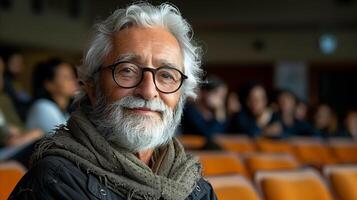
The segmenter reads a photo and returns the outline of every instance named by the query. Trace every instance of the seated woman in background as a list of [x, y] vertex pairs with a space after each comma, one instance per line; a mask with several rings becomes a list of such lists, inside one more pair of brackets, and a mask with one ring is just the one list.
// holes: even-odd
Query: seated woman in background
[[[272, 116], [272, 111], [268, 107], [268, 100], [266, 91], [263, 85], [256, 83], [250, 83], [241, 88], [239, 96], [241, 99], [242, 110], [234, 115], [232, 117], [229, 128], [229, 132], [234, 133], [239, 133], [246, 134], [251, 137], [260, 137], [270, 123], [271, 124], [273, 119]], [[274, 132], [274, 126], [268, 131], [270, 132]]]
[[23, 72], [24, 67], [25, 67], [23, 55], [17, 51], [12, 51], [10, 50], [5, 52], [3, 60], [5, 65], [4, 78], [4, 90], [10, 98], [14, 105], [18, 116], [22, 119], [20, 120], [25, 120], [30, 105], [31, 99], [30, 95], [25, 91], [24, 86], [20, 79], [20, 77]]
[[[23, 130], [23, 125], [20, 119], [10, 98], [4, 91], [4, 82], [3, 78], [4, 64], [0, 56], [0, 160], [7, 159], [15, 159], [14, 156], [17, 156], [18, 160], [27, 166], [27, 160], [32, 152], [32, 149], [25, 148], [29, 151], [25, 152], [23, 151], [24, 147], [29, 145], [33, 143], [39, 139], [44, 135], [43, 132], [37, 129], [31, 130]], [[20, 152], [22, 157], [23, 158], [18, 158]]]
[[30, 109], [26, 124], [28, 128], [41, 128], [45, 133], [49, 133], [59, 125], [61, 124], [65, 124], [69, 116], [68, 113], [68, 109], [71, 100], [74, 96], [78, 88], [74, 68], [69, 64], [57, 59], [52, 59], [46, 62], [41, 63], [37, 66], [33, 74], [33, 94], [35, 101]]
[[281, 132], [278, 138], [285, 138], [291, 136], [315, 136], [312, 125], [307, 122], [303, 120], [296, 119], [296, 109], [298, 101], [296, 95], [291, 92], [287, 90], [280, 90], [278, 93], [276, 98], [278, 107], [278, 112], [274, 114], [274, 121], [275, 121], [273, 125], [278, 124], [281, 126]]
[[345, 123], [345, 129], [341, 134], [341, 136], [345, 136], [350, 137], [354, 140], [357, 141], [357, 109], [351, 109], [349, 110], [348, 110], [346, 115], [344, 123]]
[[193, 134], [202, 135], [209, 139], [211, 139], [214, 134], [220, 133], [224, 133], [226, 130], [226, 113], [225, 102], [227, 94], [227, 87], [223, 81], [217, 77], [212, 76], [207, 78], [207, 82], [202, 84], [200, 88], [199, 94], [195, 102], [188, 102], [185, 106], [182, 122], [182, 133], [187, 134]]
[[315, 135], [320, 137], [323, 138], [328, 138], [336, 136], [340, 136], [338, 134], [338, 126], [337, 128], [338, 123], [337, 116], [336, 114], [329, 105], [325, 104], [320, 104], [316, 109], [316, 110], [313, 116], [313, 120], [315, 131]]

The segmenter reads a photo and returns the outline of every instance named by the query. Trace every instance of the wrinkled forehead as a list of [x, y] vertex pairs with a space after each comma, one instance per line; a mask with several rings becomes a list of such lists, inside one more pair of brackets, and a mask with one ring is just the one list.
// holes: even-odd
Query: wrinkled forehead
[[149, 28], [133, 26], [121, 30], [117, 32], [113, 35], [113, 45], [112, 50], [109, 55], [107, 61], [111, 62], [111, 64], [121, 59], [126, 59], [130, 61], [134, 61], [140, 64], [145, 65], [150, 64], [154, 66], [167, 65], [183, 70], [183, 57], [180, 45], [175, 36], [165, 29], [160, 27], [155, 27]]

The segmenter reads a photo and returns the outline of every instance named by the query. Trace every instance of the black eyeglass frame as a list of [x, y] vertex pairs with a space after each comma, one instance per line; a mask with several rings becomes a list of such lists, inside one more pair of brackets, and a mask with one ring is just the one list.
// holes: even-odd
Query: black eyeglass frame
[[[161, 92], [165, 94], [169, 94], [177, 92], [181, 87], [185, 79], [189, 78], [179, 70], [173, 67], [165, 66], [157, 68], [140, 67], [138, 65], [128, 61], [120, 61], [113, 64], [106, 66], [101, 67], [97, 70], [94, 72], [96, 73], [100, 71], [105, 69], [110, 68], [112, 72], [112, 77], [114, 81], [119, 87], [128, 89], [137, 87], [142, 81], [144, 77], [144, 73], [148, 71], [152, 73], [153, 77], [153, 81], [156, 89]], [[117, 66], [124, 63], [127, 63], [132, 64], [139, 67], [140, 68], [141, 72], [141, 78], [139, 82], [133, 86], [129, 87], [122, 86], [119, 84], [115, 78], [115, 74], [114, 74], [116, 66]], [[171, 69], [175, 70], [180, 73], [181, 77], [180, 83], [177, 89], [171, 92], [165, 92], [161, 90], [157, 87], [155, 76], [156, 72], [161, 69]]]

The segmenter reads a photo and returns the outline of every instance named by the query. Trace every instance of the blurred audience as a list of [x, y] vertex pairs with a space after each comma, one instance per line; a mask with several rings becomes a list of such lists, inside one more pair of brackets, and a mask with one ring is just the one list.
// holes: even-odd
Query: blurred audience
[[345, 129], [342, 133], [343, 136], [353, 137], [352, 138], [357, 141], [357, 109], [352, 109], [348, 111], [344, 121], [345, 125]]
[[8, 94], [15, 106], [16, 111], [22, 120], [25, 120], [27, 113], [31, 100], [30, 95], [25, 91], [23, 83], [20, 81], [20, 77], [23, 72], [24, 66], [25, 68], [23, 56], [20, 52], [16, 51], [9, 51], [4, 54], [5, 71], [4, 76], [4, 91]]
[[319, 105], [318, 105], [315, 112], [313, 116], [313, 122], [315, 130], [315, 135], [323, 138], [328, 138], [336, 136], [339, 136], [338, 131], [338, 122], [336, 113], [335, 113], [329, 105], [325, 104], [321, 104]]
[[36, 66], [36, 67], [33, 73], [33, 95], [35, 100], [29, 112], [26, 123], [28, 128], [39, 128], [46, 133], [50, 133], [57, 126], [61, 124], [65, 124], [69, 116], [68, 110], [71, 100], [74, 96], [78, 88], [74, 69], [70, 64], [58, 59], [51, 59]]
[[[4, 91], [4, 81], [3, 77], [4, 67], [4, 62], [0, 56], [0, 159], [14, 159], [19, 158], [18, 162], [19, 161], [26, 165], [29, 157], [32, 152], [32, 148], [26, 147], [39, 139], [44, 135], [43, 132], [37, 129], [31, 130], [23, 130], [23, 124], [17, 113], [13, 104], [10, 98]], [[21, 158], [18, 157], [21, 153]]]
[[226, 131], [227, 124], [226, 119], [226, 106], [227, 86], [222, 80], [215, 76], [207, 77], [207, 81], [201, 85], [196, 101], [192, 102], [187, 102], [184, 111], [182, 122], [182, 132], [185, 134], [195, 134], [202, 135], [209, 139], [215, 134], [227, 132]]
[[232, 117], [229, 128], [229, 132], [236, 133], [241, 133], [249, 135], [251, 137], [257, 137], [261, 135], [263, 131], [267, 126], [268, 124], [272, 123], [272, 111], [268, 107], [268, 100], [266, 91], [263, 85], [256, 83], [250, 83], [245, 86], [240, 90], [239, 95], [241, 99], [242, 106], [242, 110], [234, 115]]
[[277, 95], [276, 99], [278, 107], [278, 112], [274, 114], [274, 120], [275, 120], [274, 124], [280, 124], [281, 128], [281, 133], [277, 136], [280, 138], [286, 138], [292, 136], [314, 136], [313, 126], [306, 121], [296, 118], [296, 111], [298, 103], [297, 97], [291, 91], [285, 90], [280, 90]]
[[241, 112], [241, 104], [238, 97], [237, 93], [233, 92], [230, 92], [227, 97], [227, 116], [230, 117], [239, 112], [240, 110]]
[[306, 121], [308, 120], [308, 113], [309, 109], [307, 103], [301, 100], [299, 100], [296, 108], [295, 118], [299, 120]]

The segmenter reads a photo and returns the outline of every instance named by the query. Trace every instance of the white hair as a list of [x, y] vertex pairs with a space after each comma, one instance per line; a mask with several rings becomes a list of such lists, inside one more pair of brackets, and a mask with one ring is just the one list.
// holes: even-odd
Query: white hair
[[[184, 103], [183, 97], [181, 96], [177, 105], [174, 109], [169, 108], [161, 99], [151, 100], [145, 100], [139, 97], [131, 96], [127, 96], [117, 101], [111, 103], [107, 102], [106, 98], [99, 90], [97, 95], [100, 100], [96, 102], [92, 109], [89, 113], [89, 117], [96, 126], [98, 131], [110, 142], [114, 145], [128, 150], [132, 152], [138, 152], [167, 144], [171, 140], [180, 121], [183, 109]], [[124, 110], [129, 109], [137, 108], [139, 107], [144, 107], [156, 112], [160, 113], [160, 117], [149, 116], [133, 114]]]
[[[129, 6], [124, 9], [118, 9], [104, 21], [98, 23], [94, 26], [95, 32], [90, 44], [89, 48], [85, 51], [83, 63], [78, 69], [79, 80], [83, 83], [91, 79], [95, 81], [94, 73], [102, 64], [103, 60], [110, 52], [112, 48], [112, 36], [118, 31], [131, 26], [148, 27], [162, 27], [169, 31], [178, 40], [183, 55], [184, 73], [189, 78], [185, 80], [182, 87], [182, 96], [196, 98], [196, 87], [200, 82], [202, 74], [201, 63], [201, 48], [195, 45], [192, 38], [193, 34], [191, 27], [185, 19], [184, 20], [177, 8], [169, 4], [165, 3], [158, 6], [154, 6], [148, 3], [138, 3]], [[77, 101], [81, 99], [86, 95], [82, 90], [76, 97]]]

